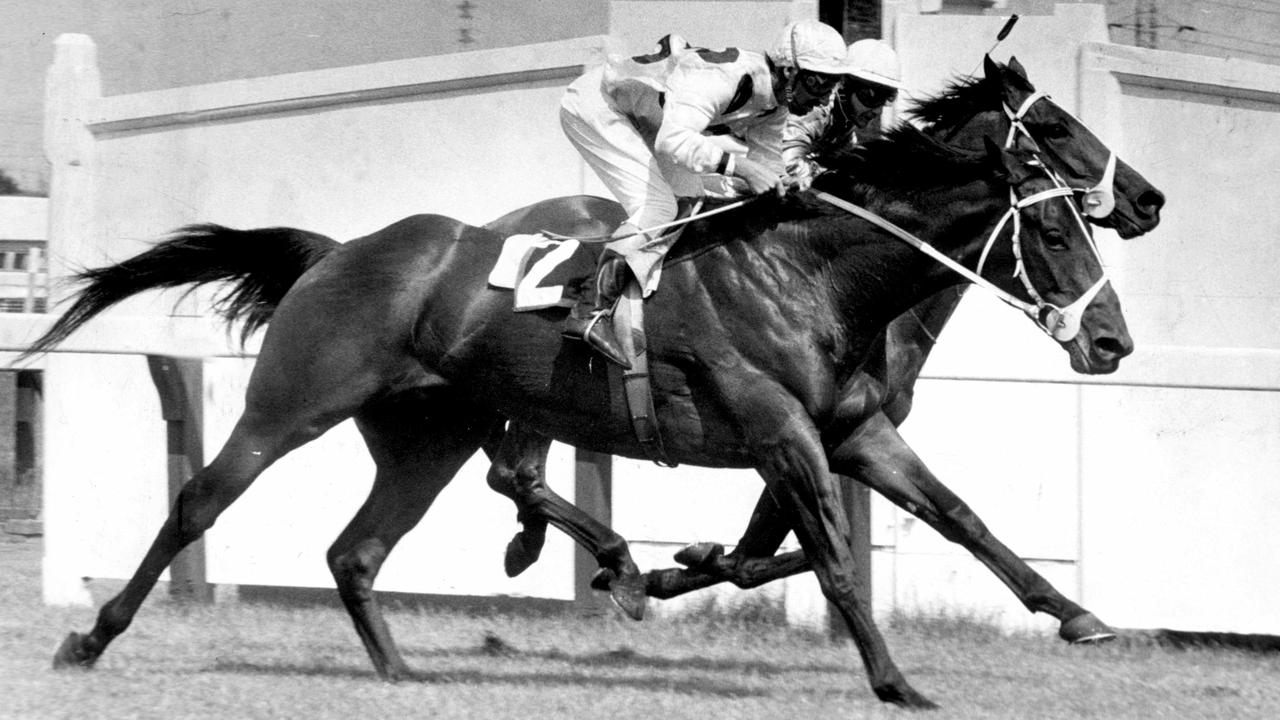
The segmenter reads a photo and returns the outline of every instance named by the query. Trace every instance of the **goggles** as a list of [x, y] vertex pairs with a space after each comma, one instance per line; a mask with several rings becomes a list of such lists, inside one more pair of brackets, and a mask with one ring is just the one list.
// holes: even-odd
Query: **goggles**
[[840, 75], [828, 74], [802, 70], [797, 74], [797, 83], [809, 95], [815, 97], [822, 97], [832, 92], [840, 81]]
[[894, 101], [898, 94], [897, 89], [891, 87], [859, 82], [852, 83], [851, 93], [858, 101], [862, 105], [868, 109], [876, 109]]

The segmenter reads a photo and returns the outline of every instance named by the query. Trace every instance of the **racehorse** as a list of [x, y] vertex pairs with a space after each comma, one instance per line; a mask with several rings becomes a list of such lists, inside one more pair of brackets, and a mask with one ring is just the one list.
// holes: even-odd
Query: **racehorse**
[[[510, 313], [510, 296], [485, 282], [501, 245], [500, 235], [438, 215], [413, 216], [330, 252], [295, 281], [255, 276], [257, 258], [276, 268], [266, 245], [282, 231], [226, 231], [210, 226], [175, 237], [134, 260], [90, 272], [91, 288], [117, 284], [109, 291], [83, 296], [30, 351], [45, 351], [111, 302], [149, 288], [209, 281], [224, 267], [237, 296], [251, 302], [258, 287], [291, 285], [274, 310], [248, 389], [244, 412], [218, 455], [185, 485], [147, 554], [121, 593], [104, 604], [89, 634], [71, 633], [55, 655], [55, 664], [90, 666], [125, 628], [173, 555], [196, 538], [275, 460], [353, 416], [379, 468], [368, 500], [329, 552], [341, 594], [380, 674], [393, 678], [405, 668], [373, 603], [372, 578], [394, 542], [415, 524], [456, 471], [506, 417], [578, 447], [636, 457], [642, 454], [617, 391], [616, 372], [557, 334], [561, 312]], [[838, 420], [843, 391], [887, 321], [961, 277], [862, 219], [794, 198], [784, 201], [757, 200], [751, 208], [691, 225], [647, 311], [654, 324], [649, 343], [659, 422], [671, 431], [666, 450], [677, 463], [756, 468], [792, 518], [825, 593], [848, 622], [878, 697], [907, 706], [932, 707], [897, 670], [869, 613], [850, 590], [860, 581], [845, 539], [848, 532], [828, 470], [847, 472], [846, 429]], [[1064, 307], [1088, 293], [1096, 293], [1081, 312], [1079, 333], [1062, 342], [1077, 367], [1111, 371], [1132, 348], [1114, 291], [1102, 281], [1102, 266], [1069, 191], [1022, 150], [963, 154], [904, 127], [865, 148], [849, 168], [859, 180], [846, 191], [972, 270], [982, 256], [995, 286], [1026, 303], [1037, 295]]]
[[[942, 292], [891, 323], [868, 364], [847, 389], [849, 422], [859, 424], [866, 446], [857, 478], [929, 524], [946, 537], [966, 547], [1010, 587], [1029, 610], [1048, 613], [1060, 621], [1059, 636], [1072, 643], [1115, 637], [1109, 627], [1063, 595], [991, 534], [975, 513], [932, 474], [895, 430], [910, 410], [914, 383], [937, 337], [962, 297], [963, 289]], [[598, 558], [602, 571], [594, 584], [609, 591], [620, 607], [637, 619], [643, 614], [645, 595], [668, 598], [726, 580], [746, 589], [808, 569], [801, 552], [772, 557], [791, 527], [777, 516], [769, 492], [763, 492], [750, 524], [733, 553], [725, 557], [719, 545], [690, 546], [676, 555], [691, 569], [666, 569], [641, 575], [627, 552], [625, 540], [551, 492], [540, 477], [548, 445], [513, 425], [490, 471], [490, 484], [516, 500], [523, 528], [509, 544], [505, 565], [514, 576], [537, 560], [548, 520], [565, 530]], [[956, 82], [940, 95], [920, 101], [910, 113], [926, 124], [931, 134], [962, 146], [980, 145], [983, 137], [1030, 141], [1069, 184], [1083, 190], [1113, 183], [1114, 210], [1090, 219], [1131, 238], [1157, 226], [1164, 196], [1111, 152], [1081, 124], [1033, 87], [1016, 58], [1003, 67], [986, 57], [981, 80]], [[557, 223], [575, 220], [576, 199], [564, 199], [558, 211], [554, 201], [513, 213], [488, 226], [510, 233], [531, 232], [540, 227], [564, 232]], [[607, 207], [596, 207], [579, 215], [608, 219]], [[542, 224], [529, 223], [532, 215]]]

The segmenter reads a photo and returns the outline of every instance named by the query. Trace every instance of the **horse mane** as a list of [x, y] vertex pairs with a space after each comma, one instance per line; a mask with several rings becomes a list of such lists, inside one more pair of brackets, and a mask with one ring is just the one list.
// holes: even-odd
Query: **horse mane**
[[969, 77], [955, 76], [947, 87], [939, 93], [912, 101], [906, 111], [907, 115], [934, 130], [944, 130], [964, 124], [978, 114], [989, 110], [993, 107], [992, 98], [995, 88], [982, 77]]
[[943, 189], [953, 188], [991, 177], [991, 169], [986, 160], [986, 153], [961, 149], [942, 143], [914, 126], [905, 123], [892, 128], [882, 136], [824, 158], [833, 177], [822, 184], [835, 190], [841, 185], [848, 189], [841, 194], [853, 199], [889, 195], [908, 200]]

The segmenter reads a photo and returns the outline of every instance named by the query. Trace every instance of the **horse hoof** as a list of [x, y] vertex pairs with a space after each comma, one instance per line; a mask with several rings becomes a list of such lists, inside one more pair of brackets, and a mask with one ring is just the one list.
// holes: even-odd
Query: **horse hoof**
[[706, 566], [724, 555], [724, 546], [718, 543], [702, 542], [689, 545], [677, 552], [673, 557], [676, 561], [690, 568], [697, 568]]
[[1115, 639], [1116, 632], [1088, 611], [1062, 623], [1059, 632], [1060, 638], [1071, 644], [1096, 644]]
[[543, 542], [531, 543], [524, 532], [516, 534], [507, 545], [504, 557], [504, 569], [508, 577], [516, 577], [530, 567], [539, 559]]
[[64, 640], [55, 653], [52, 666], [55, 669], [91, 669], [97, 658], [89, 654], [83, 647], [87, 636], [76, 632], [71, 632]]
[[913, 689], [910, 685], [904, 682], [898, 685], [890, 685], [874, 688], [874, 692], [881, 701], [894, 704], [900, 707], [916, 710], [938, 710], [940, 706]]
[[617, 606], [632, 619], [636, 621], [641, 621], [645, 615], [647, 602], [645, 577], [637, 575], [632, 577], [615, 579], [610, 588], [610, 597]]
[[598, 568], [591, 578], [589, 585], [592, 589], [600, 591], [610, 592], [611, 588], [617, 577], [615, 572], [607, 568]]

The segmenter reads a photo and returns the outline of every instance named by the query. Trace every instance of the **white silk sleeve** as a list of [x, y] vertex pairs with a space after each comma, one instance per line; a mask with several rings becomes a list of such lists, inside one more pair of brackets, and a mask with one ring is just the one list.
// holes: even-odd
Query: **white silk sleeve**
[[724, 172], [728, 159], [724, 150], [703, 135], [709, 125], [728, 107], [736, 91], [740, 75], [736, 73], [729, 74], [717, 69], [686, 71], [678, 69], [669, 81], [663, 112], [663, 120], [655, 141], [655, 153], [696, 173]]

